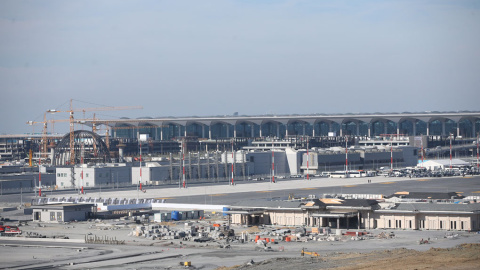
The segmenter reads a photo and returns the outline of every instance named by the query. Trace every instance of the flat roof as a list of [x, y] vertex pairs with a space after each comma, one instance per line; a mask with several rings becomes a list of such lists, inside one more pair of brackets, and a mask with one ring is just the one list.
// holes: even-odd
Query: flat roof
[[52, 204], [36, 205], [32, 205], [31, 208], [34, 209], [62, 209], [64, 210], [70, 208], [90, 208], [94, 206], [94, 204], [69, 204], [63, 203], [61, 204]]

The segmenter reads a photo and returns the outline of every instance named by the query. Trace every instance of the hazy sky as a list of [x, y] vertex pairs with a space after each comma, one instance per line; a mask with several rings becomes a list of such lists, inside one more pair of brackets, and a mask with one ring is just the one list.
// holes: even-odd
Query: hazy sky
[[[33, 131], [25, 122], [31, 120], [41, 121], [46, 109], [68, 109], [68, 101], [75, 98], [74, 108], [96, 107], [100, 105], [117, 106], [143, 106], [144, 110], [98, 112], [101, 118], [127, 116], [133, 118], [144, 116], [230, 115], [237, 111], [241, 115], [331, 113], [480, 110], [480, 1], [384, 1], [323, 1], [319, 0], [265, 1], [249, 0], [95, 1], [10, 1], [0, 0], [0, 133], [22, 133]], [[68, 113], [55, 115], [55, 119], [67, 119]]]

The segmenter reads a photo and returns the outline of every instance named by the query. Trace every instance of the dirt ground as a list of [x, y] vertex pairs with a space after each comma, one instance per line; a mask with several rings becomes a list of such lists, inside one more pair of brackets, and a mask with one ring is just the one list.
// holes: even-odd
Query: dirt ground
[[244, 269], [257, 270], [261, 270], [274, 269], [278, 270], [297, 269], [339, 269], [343, 270], [358, 269], [381, 270], [390, 269], [477, 269], [480, 264], [480, 244], [464, 244], [451, 248], [444, 249], [438, 248], [432, 248], [426, 251], [419, 251], [401, 248], [392, 250], [378, 251], [367, 253], [340, 253], [338, 252], [321, 257], [312, 257], [308, 255], [298, 258], [275, 258], [252, 264], [223, 268], [219, 268], [216, 270], [240, 270]]

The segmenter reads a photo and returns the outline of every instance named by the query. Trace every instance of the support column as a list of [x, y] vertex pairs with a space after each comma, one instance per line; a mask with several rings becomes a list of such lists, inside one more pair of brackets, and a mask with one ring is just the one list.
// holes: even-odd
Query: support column
[[360, 136], [360, 123], [358, 120], [356, 123], [356, 135], [359, 136]]
[[413, 136], [416, 136], [416, 120], [414, 120], [412, 121], [413, 127]]
[[202, 125], [202, 138], [205, 138], [205, 125]]
[[226, 137], [229, 138], [230, 137], [230, 133], [229, 129], [230, 131], [228, 124], [225, 124], [226, 130]]
[[443, 119], [442, 124], [442, 134], [440, 135], [445, 136], [446, 136], [445, 126], [445, 122]]
[[360, 214], [361, 213], [357, 212], [357, 222], [358, 228], [360, 231]]
[[426, 124], [426, 135], [429, 136], [429, 134], [430, 122], [427, 121]]
[[[277, 136], [279, 139], [280, 135], [280, 131], [279, 133], [280, 129], [280, 125], [278, 123], [277, 126]], [[287, 133], [288, 131], [288, 126], [287, 128]]]
[[368, 210], [367, 215], [368, 228], [366, 229], [370, 230], [371, 229], [370, 224], [370, 213]]
[[178, 125], [178, 137], [181, 137], [181, 125]]
[[387, 134], [388, 132], [388, 128], [387, 127], [388, 121], [384, 121], [386, 122], [383, 122], [384, 128], [384, 134]]
[[209, 138], [211, 141], [212, 137], [212, 129], [210, 125], [209, 130]]
[[161, 127], [160, 132], [160, 138], [163, 142], [163, 127]]
[[315, 123], [313, 123], [312, 126], [312, 136], [315, 137]]
[[398, 122], [397, 124], [397, 140], [399, 138], [400, 132], [400, 128]]
[[262, 135], [262, 124], [260, 124], [259, 135], [260, 137], [264, 137]]
[[187, 137], [187, 128], [185, 125], [184, 136], [185, 137]]
[[234, 138], [238, 137], [237, 136], [236, 125], [233, 125], [234, 131]]
[[472, 121], [472, 136], [470, 137], [476, 137], [476, 128], [475, 121], [472, 120], [471, 123]]
[[337, 218], [337, 229], [341, 228], [340, 227], [340, 218]]
[[368, 123], [368, 137], [371, 137], [371, 123]]
[[460, 121], [458, 121], [457, 124], [457, 136], [461, 135], [460, 134]]
[[307, 135], [306, 134], [306, 125], [307, 124], [303, 123], [303, 136]]
[[342, 137], [343, 135], [343, 131], [342, 126], [340, 123], [340, 128], [339, 132], [340, 132], [339, 136]]
[[252, 138], [255, 137], [254, 134], [254, 124], [251, 124], [251, 136]]

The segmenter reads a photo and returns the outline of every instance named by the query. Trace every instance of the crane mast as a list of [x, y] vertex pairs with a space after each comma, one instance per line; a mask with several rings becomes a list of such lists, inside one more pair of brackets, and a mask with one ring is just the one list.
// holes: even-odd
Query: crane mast
[[[70, 109], [65, 111], [62, 111], [54, 109], [48, 110], [47, 113], [68, 112], [70, 116], [69, 115], [70, 129], [70, 145], [69, 143], [70, 151], [70, 165], [74, 165], [75, 163], [75, 159], [74, 136], [74, 112], [78, 112], [97, 111], [117, 110], [138, 109], [143, 109], [143, 107], [141, 106], [133, 106], [111, 107], [99, 107], [93, 108], [73, 109], [72, 103], [73, 99], [71, 99], [70, 102]], [[95, 118], [94, 121], [95, 123]]]

